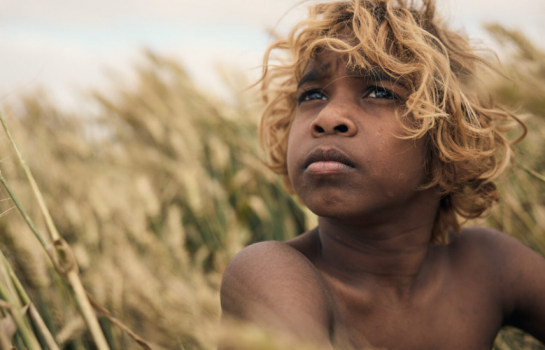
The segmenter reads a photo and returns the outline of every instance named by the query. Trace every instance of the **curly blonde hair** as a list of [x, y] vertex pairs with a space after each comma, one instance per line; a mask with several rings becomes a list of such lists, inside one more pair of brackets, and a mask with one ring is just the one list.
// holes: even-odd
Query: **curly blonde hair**
[[[437, 188], [442, 195], [431, 239], [435, 243], [448, 242], [447, 228], [460, 231], [460, 218], [478, 218], [500, 197], [494, 181], [509, 165], [513, 158], [512, 145], [526, 135], [526, 127], [514, 114], [496, 104], [486, 92], [476, 84], [478, 74], [485, 68], [496, 69], [476, 53], [464, 36], [447, 28], [437, 17], [433, 0], [425, 0], [418, 4], [401, 0], [353, 0], [311, 5], [309, 18], [298, 23], [286, 39], [277, 40], [267, 50], [264, 56], [264, 67], [261, 82], [262, 92], [266, 107], [262, 115], [259, 132], [261, 144], [267, 156], [267, 164], [275, 172], [284, 176], [284, 182], [289, 191], [293, 191], [287, 175], [286, 157], [288, 133], [295, 113], [297, 85], [310, 59], [314, 58], [318, 50], [327, 50], [345, 55], [349, 66], [369, 70], [380, 69], [393, 78], [401, 81], [412, 91], [405, 104], [404, 116], [410, 116], [412, 123], [400, 123], [406, 133], [402, 138], [411, 139], [426, 138], [428, 152], [426, 166], [429, 181], [420, 189]], [[518, 139], [510, 142], [505, 134], [518, 123], [524, 130]], [[272, 57], [274, 52], [280, 52], [279, 56]]]

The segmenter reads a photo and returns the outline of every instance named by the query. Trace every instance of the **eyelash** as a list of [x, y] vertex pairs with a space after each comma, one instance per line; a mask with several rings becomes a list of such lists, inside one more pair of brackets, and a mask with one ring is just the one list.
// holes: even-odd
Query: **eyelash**
[[[298, 99], [298, 103], [299, 103], [317, 100], [324, 100], [327, 98], [324, 93], [323, 89], [317, 89], [313, 88], [302, 92]], [[391, 98], [379, 97], [373, 97], [380, 99], [394, 100], [398, 101], [400, 99], [396, 94], [389, 90], [378, 86], [372, 86], [366, 93], [365, 97], [366, 97], [373, 92], [385, 92], [391, 95]], [[314, 99], [309, 99], [309, 95], [317, 93], [322, 95], [322, 98]]]

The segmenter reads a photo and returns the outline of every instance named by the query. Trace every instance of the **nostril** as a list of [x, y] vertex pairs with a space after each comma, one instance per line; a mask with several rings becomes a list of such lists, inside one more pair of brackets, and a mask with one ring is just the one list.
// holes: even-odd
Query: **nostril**
[[344, 133], [348, 131], [348, 127], [346, 125], [342, 124], [337, 126], [333, 129], [342, 133]]
[[319, 125], [315, 125], [314, 128], [315, 131], [319, 133], [323, 133], [325, 130], [321, 127]]

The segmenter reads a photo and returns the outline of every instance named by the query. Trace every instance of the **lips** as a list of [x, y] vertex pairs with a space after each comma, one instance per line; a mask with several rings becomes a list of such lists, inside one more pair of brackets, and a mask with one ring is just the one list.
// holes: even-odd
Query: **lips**
[[354, 169], [354, 164], [351, 160], [346, 154], [339, 150], [335, 148], [318, 148], [311, 152], [307, 157], [304, 164], [304, 168], [307, 169], [311, 164], [320, 162], [321, 164], [326, 166], [328, 165], [334, 169], [335, 163], [339, 163]]

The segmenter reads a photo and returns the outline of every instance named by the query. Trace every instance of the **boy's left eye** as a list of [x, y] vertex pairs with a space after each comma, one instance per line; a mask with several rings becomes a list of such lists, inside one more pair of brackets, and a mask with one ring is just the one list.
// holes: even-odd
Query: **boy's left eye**
[[390, 91], [383, 88], [376, 86], [378, 87], [373, 87], [368, 94], [367, 97], [374, 98], [385, 99], [395, 100], [397, 97], [395, 94]]

